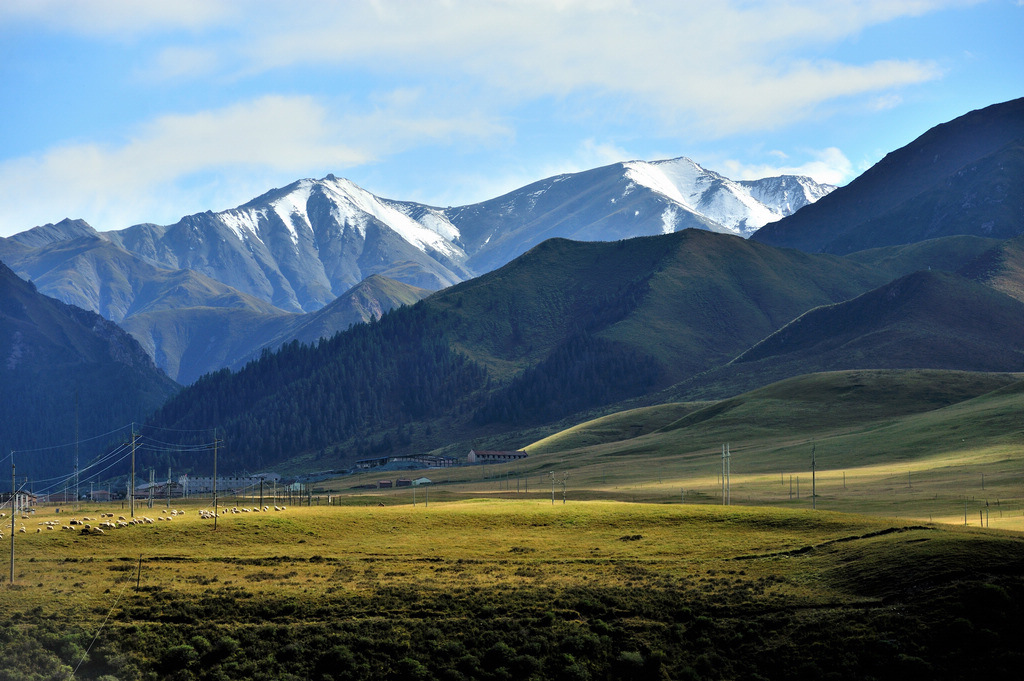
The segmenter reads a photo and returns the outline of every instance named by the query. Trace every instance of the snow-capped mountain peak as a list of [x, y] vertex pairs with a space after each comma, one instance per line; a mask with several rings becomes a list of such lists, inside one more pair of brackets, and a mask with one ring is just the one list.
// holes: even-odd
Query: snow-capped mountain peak
[[[414, 210], [411, 204], [389, 201], [376, 196], [347, 179], [330, 175], [320, 180], [302, 179], [281, 190], [268, 193], [238, 208], [217, 213], [217, 217], [242, 241], [254, 238], [264, 243], [264, 233], [275, 225], [283, 225], [296, 248], [302, 234], [317, 240], [321, 229], [343, 231], [350, 228], [361, 238], [366, 238], [368, 225], [373, 221], [388, 227], [421, 252], [435, 251], [451, 258], [464, 259], [465, 255], [455, 244], [460, 236], [458, 230], [437, 209]], [[315, 198], [327, 201], [327, 216], [321, 210], [311, 217], [311, 206]], [[269, 215], [275, 215], [277, 220], [270, 220]]]
[[[698, 228], [747, 236], [763, 225], [787, 215], [831, 190], [805, 178], [783, 177], [739, 183], [704, 168], [687, 157], [661, 161], [632, 161], [543, 179], [504, 195], [478, 204], [445, 209], [382, 198], [345, 179], [329, 175], [321, 179], [303, 179], [267, 192], [234, 209], [190, 215], [169, 226], [145, 224], [97, 235], [163, 269], [192, 269], [287, 311], [313, 311], [321, 308], [371, 274], [380, 274], [417, 287], [437, 290], [499, 267], [552, 236], [585, 241], [606, 241]], [[33, 244], [73, 238], [92, 229], [63, 223], [25, 233], [24, 239]]]
[[710, 170], [705, 169], [689, 158], [679, 158], [655, 162], [631, 161], [623, 164], [625, 177], [635, 184], [658, 194], [685, 210], [701, 215], [722, 228], [717, 230], [746, 237], [764, 225], [791, 214], [801, 207], [815, 201], [836, 187], [821, 185], [806, 177], [784, 176], [752, 181], [734, 181]]

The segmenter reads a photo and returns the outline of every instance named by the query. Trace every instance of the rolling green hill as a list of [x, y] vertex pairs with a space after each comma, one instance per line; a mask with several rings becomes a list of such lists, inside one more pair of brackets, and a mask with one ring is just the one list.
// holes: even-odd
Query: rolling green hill
[[980, 512], [987, 512], [1004, 527], [1024, 528], [1019, 469], [1024, 430], [1020, 417], [1024, 404], [1024, 374], [906, 370], [809, 373], [720, 401], [652, 408], [651, 424], [678, 409], [684, 416], [658, 428], [644, 427], [646, 412], [626, 411], [568, 429], [525, 447], [531, 458], [516, 471], [520, 476], [567, 472], [578, 497], [677, 502], [682, 488], [687, 499], [699, 503], [722, 503], [722, 448], [730, 444], [733, 504], [810, 507], [811, 453], [817, 454], [817, 508], [963, 523], [965, 511], [974, 525]]

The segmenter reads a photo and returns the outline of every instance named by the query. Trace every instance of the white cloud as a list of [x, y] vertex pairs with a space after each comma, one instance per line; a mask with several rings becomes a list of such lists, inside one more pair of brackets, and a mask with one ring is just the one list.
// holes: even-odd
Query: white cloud
[[942, 71], [927, 61], [882, 59], [858, 64], [837, 63], [817, 57], [823, 47], [854, 38], [866, 28], [901, 17], [915, 16], [951, 5], [968, 4], [973, 0], [839, 0], [832, 2], [777, 0], [753, 3], [723, 0], [568, 2], [466, 2], [451, 0], [411, 3], [380, 0], [370, 3], [313, 3], [303, 20], [264, 23], [260, 40], [239, 44], [253, 70], [262, 70], [308, 63], [364, 66], [387, 73], [455, 73], [471, 77], [488, 90], [523, 99], [574, 94], [627, 99], [623, 107], [645, 108], [671, 125], [686, 122], [714, 134], [775, 127], [807, 115], [821, 103], [853, 96], [883, 96], [892, 90], [938, 78]]
[[691, 124], [707, 134], [723, 135], [742, 130], [772, 128], [807, 116], [824, 102], [864, 95], [888, 102], [893, 90], [939, 78], [943, 72], [927, 61], [885, 59], [856, 63], [836, 63], [820, 57], [824, 48], [858, 38], [863, 30], [898, 18], [913, 17], [949, 7], [973, 4], [979, 0], [778, 0], [657, 0], [551, 1], [529, 0], [351, 0], [306, 0], [298, 11], [292, 2], [260, 0], [178, 0], [174, 2], [35, 0], [8, 0], [0, 5], [0, 24], [21, 20], [94, 35], [130, 36], [170, 29], [208, 30], [209, 42], [201, 48], [172, 45], [157, 52], [150, 71], [173, 76], [204, 72], [218, 61], [240, 79], [275, 69], [314, 65], [366, 69], [403, 78], [427, 76], [468, 77], [488, 95], [522, 100], [551, 96], [583, 95], [602, 99], [603, 105], [644, 110], [669, 125]]
[[143, 81], [189, 80], [215, 73], [219, 65], [219, 56], [216, 50], [203, 47], [170, 46], [159, 51], [155, 57], [154, 61], [137, 69], [137, 77]]
[[380, 109], [364, 114], [337, 115], [312, 97], [268, 96], [220, 109], [184, 115], [165, 115], [139, 127], [131, 138], [120, 144], [70, 144], [51, 148], [44, 153], [0, 162], [0, 233], [12, 233], [64, 217], [83, 217], [99, 229], [121, 228], [140, 221], [172, 221], [189, 212], [209, 209], [217, 199], [234, 201], [227, 208], [256, 195], [222, 190], [217, 173], [229, 173], [239, 188], [252, 189], [252, 177], [277, 177], [289, 182], [318, 168], [331, 173], [375, 161], [377, 153], [390, 153], [432, 141], [506, 134], [505, 128], [475, 113], [461, 118], [414, 117], [401, 110]]
[[[727, 160], [721, 164], [723, 174], [732, 179], [743, 180], [751, 180], [782, 175], [801, 175], [810, 177], [820, 183], [838, 185], [843, 184], [853, 178], [857, 171], [852, 163], [840, 149], [833, 147], [820, 150], [811, 150], [802, 152], [809, 159], [800, 164], [749, 164], [734, 160]], [[770, 151], [768, 155], [788, 161], [790, 156], [781, 151]]]

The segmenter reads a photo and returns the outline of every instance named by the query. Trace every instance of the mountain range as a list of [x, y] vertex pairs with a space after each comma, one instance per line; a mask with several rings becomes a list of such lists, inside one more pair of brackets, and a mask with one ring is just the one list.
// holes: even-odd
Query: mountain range
[[[542, 181], [498, 199], [467, 207], [442, 209], [353, 195], [353, 186], [335, 178], [300, 182], [225, 213], [196, 215], [170, 227], [140, 226], [102, 235], [74, 220], [38, 228], [0, 242], [0, 254], [37, 279], [66, 277], [109, 309], [125, 310], [121, 322], [158, 355], [203, 358], [189, 366], [234, 367], [206, 375], [165, 404], [152, 419], [157, 426], [187, 429], [220, 427], [234, 445], [224, 461], [239, 467], [336, 467], [379, 452], [451, 451], [480, 439], [519, 447], [523, 430], [629, 403], [722, 397], [812, 370], [934, 368], [1005, 372], [1024, 371], [1021, 322], [1024, 286], [1023, 222], [1015, 202], [1023, 168], [1011, 162], [1022, 139], [1023, 99], [974, 112], [926, 133], [855, 180], [814, 201], [789, 178], [753, 187], [712, 176], [685, 159], [655, 164], [622, 164]], [[313, 223], [345, 210], [349, 262], [361, 268], [398, 236], [387, 219], [405, 224], [400, 258], [416, 250], [420, 258], [392, 261], [385, 272], [337, 295], [324, 265], [328, 241], [319, 241]], [[804, 200], [804, 207], [772, 224], [763, 212], [729, 222], [719, 209], [716, 221], [680, 206], [733, 205], [774, 192], [780, 212]], [[211, 276], [239, 262], [263, 263], [248, 292]], [[434, 293], [408, 286], [427, 271], [464, 280]], [[337, 308], [348, 308], [370, 322], [313, 344], [338, 329]], [[724, 192], [705, 202], [681, 190], [682, 176]], [[942, 229], [921, 232], [904, 219], [930, 211]], [[300, 258], [316, 252], [321, 269], [298, 278]], [[749, 239], [736, 236], [768, 222]], [[631, 235], [641, 222], [650, 235]], [[580, 235], [604, 239], [587, 244]]]
[[[373, 274], [407, 285], [394, 300], [382, 295], [372, 308], [388, 309], [407, 302], [412, 289], [437, 290], [497, 268], [547, 238], [555, 236], [583, 240], [613, 240], [695, 227], [747, 236], [764, 223], [789, 214], [828, 193], [833, 187], [790, 176], [735, 182], [684, 158], [660, 162], [629, 162], [543, 180], [493, 200], [469, 206], [444, 209], [380, 198], [343, 179], [301, 180], [228, 211], [190, 215], [170, 227], [145, 224], [101, 234], [80, 219], [40, 226], [0, 241], [0, 258], [50, 296], [97, 312], [130, 330], [171, 377], [187, 385], [204, 373], [231, 365], [283, 340], [289, 314], [316, 312], [342, 296]], [[338, 325], [319, 326], [326, 337], [368, 317], [361, 313], [350, 317], [327, 316]], [[216, 327], [227, 333], [206, 333]]]

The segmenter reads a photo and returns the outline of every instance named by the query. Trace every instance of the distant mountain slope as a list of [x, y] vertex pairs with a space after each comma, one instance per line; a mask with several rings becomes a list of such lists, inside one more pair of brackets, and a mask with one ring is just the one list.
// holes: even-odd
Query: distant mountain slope
[[763, 224], [790, 214], [830, 192], [834, 187], [818, 184], [806, 177], [787, 176], [737, 182], [707, 170], [687, 158], [653, 162], [633, 161], [545, 179], [483, 203], [446, 210], [446, 216], [458, 229], [474, 270], [482, 274], [502, 265], [546, 239], [558, 237], [582, 241], [611, 241], [638, 236], [663, 234], [693, 228], [747, 236]]
[[846, 302], [812, 309], [736, 358], [735, 365], [772, 358], [798, 363], [802, 373], [809, 368], [824, 370], [863, 368], [922, 368], [985, 371], [1024, 371], [1024, 304], [1002, 293], [954, 274], [924, 271], [912, 274]]
[[[113, 323], [96, 314], [39, 294], [33, 285], [21, 279], [0, 262], [0, 383], [5, 397], [0, 402], [0, 446], [4, 450], [42, 448], [75, 441], [75, 395], [79, 397], [80, 431], [83, 437], [104, 433], [144, 418], [178, 390], [178, 386], [158, 369], [136, 341]], [[62, 472], [70, 472], [70, 450], [35, 452], [16, 463], [21, 474], [43, 477], [53, 472], [53, 466], [59, 465]]]
[[373, 320], [395, 307], [414, 303], [431, 293], [377, 275], [373, 275], [320, 310], [308, 314], [287, 313], [267, 305], [268, 311], [245, 308], [218, 308], [207, 306], [155, 308], [135, 314], [122, 321], [122, 326], [140, 341], [143, 347], [155, 357], [158, 364], [183, 385], [190, 384], [203, 375], [227, 367], [237, 369], [260, 354], [264, 348], [275, 349], [288, 342], [316, 343], [320, 338], [328, 338], [352, 325]]
[[985, 284], [1010, 296], [1024, 303], [1024, 237], [1018, 237], [997, 244], [960, 269], [960, 273], [971, 279]]
[[852, 182], [795, 214], [761, 228], [750, 238], [771, 245], [796, 248], [810, 252], [848, 253], [869, 248], [901, 244], [957, 234], [967, 234], [1006, 239], [1024, 232], [1024, 98], [974, 111], [928, 131], [906, 146], [891, 153]]
[[105, 235], [112, 241], [164, 268], [192, 268], [239, 290], [269, 302], [283, 310], [297, 312], [318, 310], [370, 274], [388, 272], [401, 263], [406, 264], [402, 280], [412, 285], [436, 290], [473, 275], [464, 265], [467, 256], [455, 240], [457, 233], [437, 209], [379, 199], [348, 181], [330, 175], [320, 181], [302, 180], [269, 192], [237, 208], [217, 213], [209, 212], [185, 217], [173, 226], [139, 225]]
[[90, 229], [83, 236], [49, 241], [30, 251], [21, 249], [14, 237], [0, 240], [0, 256], [24, 277], [31, 279], [41, 292], [73, 305], [94, 311], [115, 322], [119, 322], [132, 315], [147, 311], [198, 306], [244, 309], [265, 314], [281, 313], [269, 303], [243, 293], [193, 270], [174, 270], [156, 267], [135, 254], [125, 250]]
[[[307, 319], [284, 311], [260, 299], [241, 292], [191, 269], [175, 270], [161, 268], [124, 249], [81, 222], [66, 221], [27, 232], [18, 239], [0, 239], [0, 254], [44, 293], [83, 308], [93, 310], [118, 323], [132, 334], [168, 375], [185, 385], [207, 372], [243, 363], [265, 346], [275, 347], [294, 338], [310, 343], [380, 314], [398, 305], [412, 303], [430, 292], [376, 276], [342, 295], [330, 305]], [[24, 247], [23, 241], [41, 244], [35, 248]]]
[[240, 308], [219, 308], [201, 306], [151, 310], [124, 319], [121, 324], [163, 368], [182, 385], [189, 385], [202, 375], [247, 359], [259, 348], [264, 339], [274, 337], [299, 315], [281, 311], [271, 314]]
[[968, 235], [958, 235], [893, 246], [887, 246], [855, 252], [844, 256], [849, 260], [877, 268], [885, 272], [893, 279], [921, 270], [930, 269], [955, 272], [972, 265], [975, 260], [1004, 243], [1002, 240]]
[[352, 325], [378, 319], [387, 312], [403, 305], [411, 305], [430, 295], [432, 291], [416, 287], [375, 274], [368, 277], [320, 310], [294, 318], [289, 328], [265, 344], [272, 348], [293, 340], [305, 343], [314, 343], [321, 338], [332, 336]]
[[98, 232], [83, 220], [74, 220], [66, 218], [55, 224], [48, 224], [36, 227], [10, 237], [11, 240], [30, 248], [38, 248], [55, 242], [84, 237], [97, 236]]

